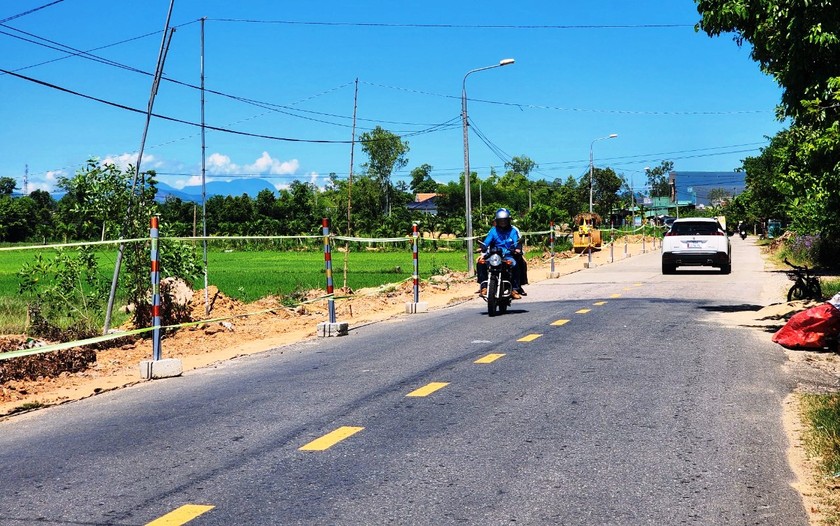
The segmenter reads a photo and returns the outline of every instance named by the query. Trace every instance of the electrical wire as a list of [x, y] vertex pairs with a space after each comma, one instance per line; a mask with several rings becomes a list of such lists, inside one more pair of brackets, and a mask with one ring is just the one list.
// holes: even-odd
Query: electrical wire
[[[147, 111], [92, 96], [4, 69], [0, 67], [0, 71], [18, 78], [69, 94], [127, 111], [147, 115]], [[230, 134], [276, 141], [319, 144], [349, 144], [353, 141], [345, 140], [308, 139], [283, 137], [239, 131], [210, 125], [204, 125], [204, 129]], [[459, 117], [454, 117], [448, 121], [435, 125], [424, 130], [420, 130], [401, 136], [408, 137], [445, 130], [455, 126], [451, 123]], [[164, 120], [194, 127], [202, 127], [201, 124], [173, 117], [152, 113], [151, 116]]]
[[438, 29], [503, 29], [532, 30], [536, 29], [555, 30], [586, 29], [656, 29], [693, 28], [695, 24], [642, 24], [604, 25], [600, 24], [578, 25], [513, 25], [491, 24], [433, 24], [411, 23], [376, 23], [354, 22], [327, 22], [309, 21], [238, 19], [230, 18], [207, 18], [208, 21], [231, 23], [241, 23], [275, 25], [293, 25], [339, 27], [365, 27], [388, 28], [415, 28]]
[[[770, 113], [774, 113], [774, 110], [746, 110], [724, 111], [648, 111], [626, 110], [613, 110], [578, 108], [570, 108], [554, 106], [520, 103], [468, 98], [469, 102], [515, 107], [521, 110], [526, 109], [552, 110], [556, 111], [569, 112], [615, 114], [638, 115], [673, 116], [713, 116]], [[371, 86], [443, 98], [461, 100], [461, 96], [443, 94], [370, 82], [360, 81]]]
[[49, 3], [12, 16], [8, 17], [4, 19], [0, 20], [0, 25], [7, 22], [30, 14], [46, 8], [57, 4], [62, 2], [65, 0], [56, 0]]

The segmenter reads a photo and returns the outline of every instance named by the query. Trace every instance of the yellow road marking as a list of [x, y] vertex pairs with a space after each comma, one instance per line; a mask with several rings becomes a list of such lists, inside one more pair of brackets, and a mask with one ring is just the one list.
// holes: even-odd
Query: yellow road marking
[[570, 321], [571, 320], [565, 319], [561, 319], [551, 323], [552, 326], [560, 326], [564, 325]]
[[637, 287], [641, 287], [642, 285], [642, 283], [636, 283], [632, 286]]
[[533, 341], [537, 339], [543, 335], [541, 334], [530, 334], [528, 335], [523, 337], [517, 340], [519, 342], [528, 342]]
[[600, 301], [593, 304], [595, 306], [601, 306], [606, 304], [608, 302], [604, 301]]
[[583, 308], [585, 309], [581, 309], [575, 312], [578, 314], [583, 314], [587, 313], [591, 311], [591, 309]]
[[495, 353], [491, 353], [475, 361], [474, 363], [479, 364], [489, 364], [502, 357], [506, 354]]
[[180, 526], [207, 512], [214, 508], [214, 506], [208, 505], [193, 505], [192, 504], [182, 506], [175, 510], [147, 524], [146, 526]]
[[424, 397], [436, 391], [441, 389], [449, 384], [448, 382], [432, 382], [421, 388], [415, 390], [406, 395], [408, 397]]
[[609, 296], [612, 298], [617, 298], [621, 297], [621, 294], [616, 293]]
[[359, 427], [343, 426], [299, 448], [302, 451], [322, 451], [327, 449], [339, 442], [364, 429], [364, 427]]

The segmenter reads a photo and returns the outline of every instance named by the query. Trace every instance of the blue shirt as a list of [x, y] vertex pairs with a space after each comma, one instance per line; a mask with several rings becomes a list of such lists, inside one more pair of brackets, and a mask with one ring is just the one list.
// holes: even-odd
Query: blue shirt
[[495, 246], [501, 247], [503, 257], [509, 257], [518, 245], [519, 241], [519, 236], [518, 231], [511, 226], [506, 229], [499, 229], [494, 226], [489, 231], [484, 241], [484, 245], [488, 248]]

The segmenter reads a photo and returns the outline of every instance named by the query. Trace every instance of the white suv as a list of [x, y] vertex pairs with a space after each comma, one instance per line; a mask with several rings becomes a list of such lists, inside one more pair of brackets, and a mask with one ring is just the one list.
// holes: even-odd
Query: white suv
[[723, 274], [731, 273], [731, 248], [729, 237], [716, 219], [710, 218], [681, 218], [674, 221], [670, 229], [664, 236], [662, 246], [662, 274], [673, 274], [678, 266], [710, 266], [719, 268]]

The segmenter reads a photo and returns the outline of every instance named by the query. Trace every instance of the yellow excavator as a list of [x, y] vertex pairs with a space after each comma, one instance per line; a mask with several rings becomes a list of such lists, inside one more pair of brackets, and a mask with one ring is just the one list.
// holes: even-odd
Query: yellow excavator
[[573, 248], [575, 253], [583, 253], [589, 249], [600, 250], [602, 243], [601, 234], [599, 227], [602, 221], [601, 217], [596, 213], [591, 213], [587, 212], [576, 215], [574, 221], [576, 227], [573, 233]]

